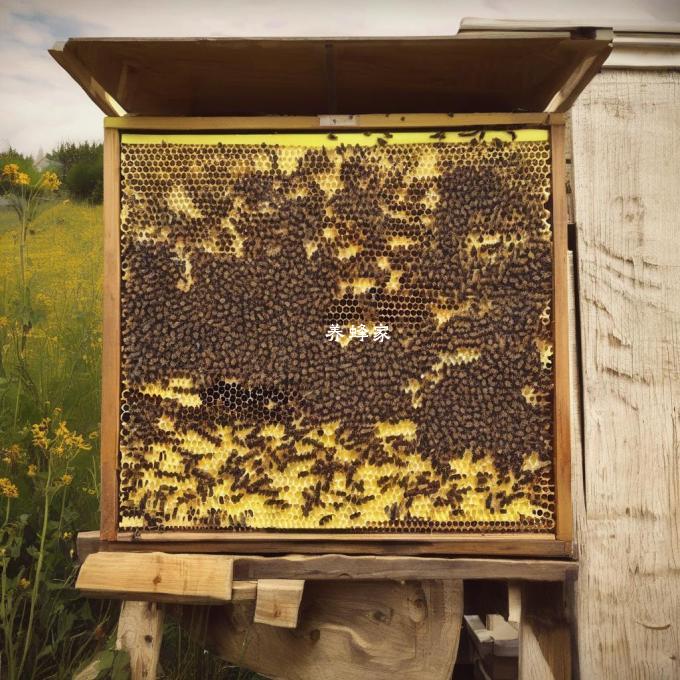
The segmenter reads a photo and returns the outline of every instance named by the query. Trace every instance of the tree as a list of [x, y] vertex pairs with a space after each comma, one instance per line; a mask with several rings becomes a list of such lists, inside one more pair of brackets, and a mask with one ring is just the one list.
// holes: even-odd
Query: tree
[[103, 193], [103, 147], [102, 143], [88, 142], [76, 144], [72, 142], [62, 142], [55, 150], [48, 154], [47, 158], [58, 166], [58, 173], [65, 187], [73, 198], [98, 203], [102, 203]]
[[[15, 165], [19, 167], [21, 171], [28, 175], [31, 184], [34, 184], [39, 178], [40, 174], [35, 165], [32, 157], [22, 154], [12, 147], [10, 145], [7, 150], [0, 153], [0, 169], [8, 165]], [[8, 179], [5, 175], [1, 181], [8, 183]]]

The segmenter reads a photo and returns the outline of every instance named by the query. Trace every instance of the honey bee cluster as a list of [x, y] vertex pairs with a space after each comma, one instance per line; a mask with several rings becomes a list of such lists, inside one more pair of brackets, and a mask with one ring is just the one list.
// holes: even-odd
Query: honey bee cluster
[[[430, 532], [551, 531], [554, 527], [552, 330], [552, 233], [550, 223], [550, 147], [545, 136], [536, 141], [515, 141], [515, 133], [489, 132], [449, 141], [442, 132], [416, 144], [400, 133], [372, 133], [362, 142], [345, 143], [343, 133], [278, 143], [276, 135], [189, 142], [123, 138], [121, 162], [121, 329], [120, 528], [126, 529], [308, 530]], [[349, 342], [349, 327], [361, 323], [371, 335], [377, 323], [389, 325], [390, 342]], [[325, 337], [330, 323], [344, 330], [333, 343]]]

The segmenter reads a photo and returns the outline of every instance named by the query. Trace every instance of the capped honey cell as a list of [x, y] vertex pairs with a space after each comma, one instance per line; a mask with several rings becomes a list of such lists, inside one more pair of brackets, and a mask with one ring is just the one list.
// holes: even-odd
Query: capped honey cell
[[545, 129], [363, 133], [123, 136], [121, 151], [121, 371], [119, 525], [122, 530], [179, 529], [430, 533], [553, 532], [555, 524], [553, 441], [552, 235], [550, 209], [550, 146]]

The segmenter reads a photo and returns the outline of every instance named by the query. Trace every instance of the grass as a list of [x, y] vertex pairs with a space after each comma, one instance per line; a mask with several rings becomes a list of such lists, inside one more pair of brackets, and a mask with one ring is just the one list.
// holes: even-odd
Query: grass
[[[26, 293], [21, 295], [18, 216], [8, 208], [0, 208], [0, 513], [0, 677], [10, 680], [67, 679], [97, 658], [100, 670], [97, 678], [128, 678], [128, 659], [113, 649], [117, 603], [83, 599], [75, 590], [75, 532], [97, 528], [99, 500], [99, 443], [101, 344], [102, 250], [102, 208], [61, 199], [55, 201], [32, 222], [26, 239]], [[168, 623], [162, 655], [163, 677], [174, 680], [199, 678], [251, 680], [258, 677], [235, 668], [209, 654], [182, 634], [176, 624]]]

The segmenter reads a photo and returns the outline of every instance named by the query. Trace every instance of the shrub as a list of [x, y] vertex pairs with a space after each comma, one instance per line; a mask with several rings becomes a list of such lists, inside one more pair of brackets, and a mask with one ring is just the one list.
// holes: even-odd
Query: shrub
[[73, 198], [98, 203], [102, 203], [103, 187], [103, 147], [102, 143], [88, 142], [80, 143], [62, 142], [56, 149], [47, 155], [48, 159], [54, 163], [65, 187]]
[[85, 200], [94, 203], [102, 203], [103, 197], [103, 161], [101, 156], [97, 159], [87, 159], [76, 162], [70, 169], [66, 175], [64, 182], [65, 186], [72, 197], [78, 200]]

